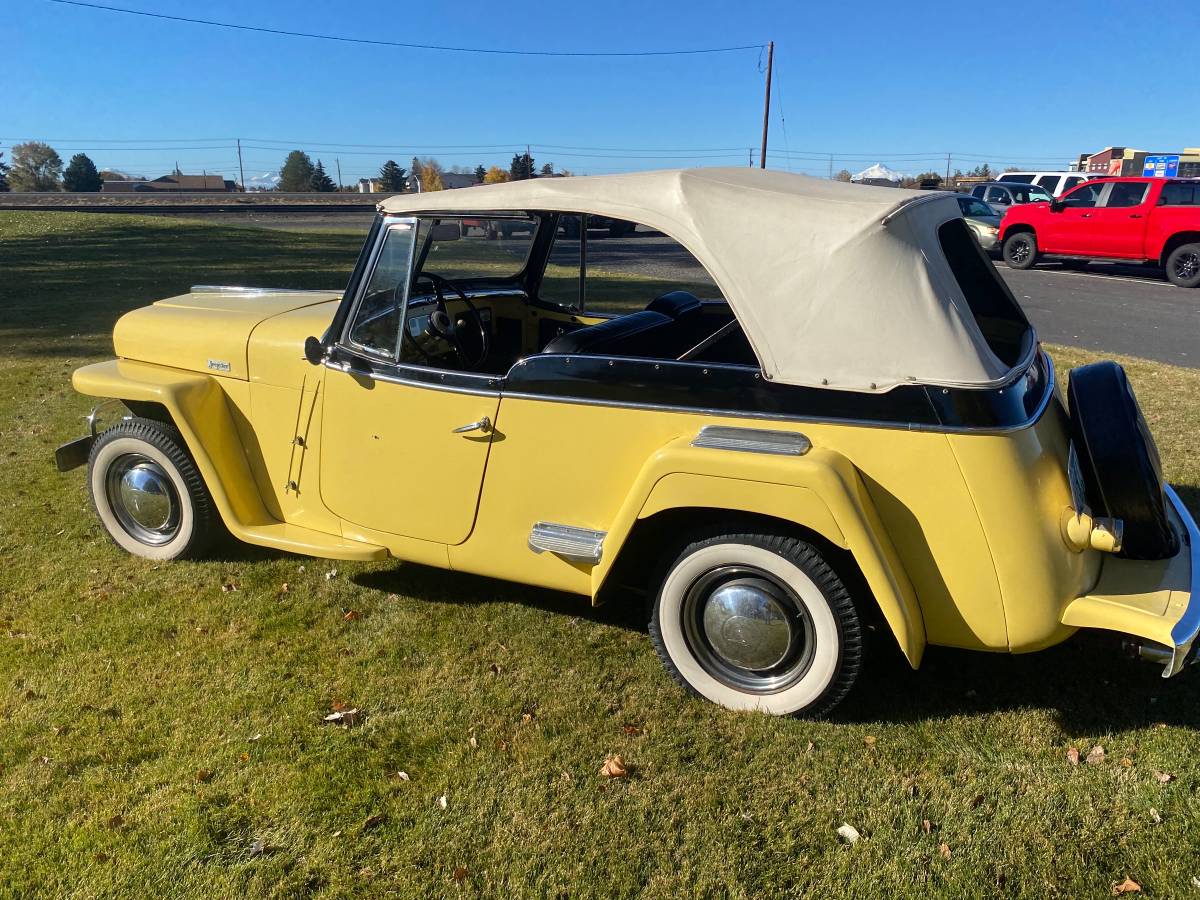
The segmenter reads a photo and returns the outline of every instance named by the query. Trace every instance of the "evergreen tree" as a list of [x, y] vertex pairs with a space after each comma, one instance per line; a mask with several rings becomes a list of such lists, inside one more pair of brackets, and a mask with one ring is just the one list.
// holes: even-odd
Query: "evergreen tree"
[[93, 162], [86, 154], [77, 153], [71, 159], [63, 174], [63, 184], [64, 190], [72, 192], [97, 192], [101, 190], [102, 180]]
[[56, 151], [46, 143], [35, 141], [15, 145], [12, 149], [12, 163], [8, 180], [13, 190], [28, 192], [53, 192], [61, 189], [62, 162]]
[[477, 183], [483, 183], [487, 173], [487, 169], [481, 164], [475, 168], [474, 173]]
[[315, 192], [336, 192], [337, 186], [325, 171], [322, 162], [318, 158], [312, 177], [311, 186], [311, 190]]
[[553, 163], [547, 163], [542, 166], [540, 173], [541, 176], [552, 176], [554, 173], [554, 167]]
[[0, 193], [9, 192], [10, 188], [7, 180], [7, 176], [9, 169], [8, 165], [3, 162], [3, 153], [0, 151]]
[[514, 154], [512, 162], [510, 166], [510, 174], [511, 180], [523, 180], [533, 178], [535, 174], [534, 158], [527, 152], [523, 154]]
[[401, 167], [393, 160], [388, 160], [380, 170], [379, 175], [380, 190], [384, 192], [401, 192], [406, 189], [407, 181], [407, 174], [405, 169]]
[[294, 150], [288, 154], [280, 171], [280, 179], [275, 189], [282, 192], [309, 192], [313, 190], [312, 184], [314, 172], [314, 167], [309, 156], [302, 151]]

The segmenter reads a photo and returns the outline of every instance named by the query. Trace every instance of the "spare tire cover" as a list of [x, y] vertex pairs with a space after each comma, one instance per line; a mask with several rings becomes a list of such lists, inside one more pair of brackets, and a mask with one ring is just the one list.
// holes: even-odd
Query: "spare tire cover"
[[1072, 436], [1083, 477], [1088, 503], [1094, 515], [1118, 518], [1124, 522], [1124, 534], [1120, 555], [1138, 559], [1159, 559], [1173, 556], [1179, 549], [1178, 539], [1168, 519], [1158, 452], [1123, 368], [1114, 362], [1104, 361], [1076, 368], [1070, 374], [1068, 391]]

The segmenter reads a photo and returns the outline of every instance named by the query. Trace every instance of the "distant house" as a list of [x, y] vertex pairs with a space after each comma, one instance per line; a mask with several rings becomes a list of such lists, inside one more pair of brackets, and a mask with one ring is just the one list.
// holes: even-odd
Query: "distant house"
[[360, 178], [357, 183], [357, 191], [360, 193], [375, 193], [380, 191], [381, 184], [379, 179], [372, 179]]
[[150, 181], [142, 180], [126, 180], [122, 181], [106, 180], [102, 183], [102, 193], [148, 193], [176, 192], [203, 193], [232, 192], [237, 190], [236, 182], [224, 179], [218, 175], [185, 175], [180, 173], [168, 174]]

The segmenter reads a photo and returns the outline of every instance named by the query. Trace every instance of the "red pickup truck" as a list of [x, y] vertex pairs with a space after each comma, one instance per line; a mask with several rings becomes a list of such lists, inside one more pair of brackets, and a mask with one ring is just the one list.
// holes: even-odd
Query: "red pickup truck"
[[1200, 287], [1200, 179], [1126, 178], [1107, 178], [1088, 181], [1051, 202], [1036, 202], [1009, 207], [1000, 225], [1000, 238], [1003, 258], [1011, 268], [1028, 269], [1045, 256], [1069, 261], [1101, 260], [1110, 261], [1138, 261], [1164, 266], [1169, 282], [1182, 287]]

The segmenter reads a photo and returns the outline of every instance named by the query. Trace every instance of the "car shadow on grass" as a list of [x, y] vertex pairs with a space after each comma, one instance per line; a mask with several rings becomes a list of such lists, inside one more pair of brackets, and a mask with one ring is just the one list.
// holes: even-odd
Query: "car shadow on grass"
[[512, 603], [554, 614], [577, 618], [629, 631], [646, 633], [647, 617], [645, 610], [645, 600], [632, 592], [624, 592], [599, 606], [592, 606], [588, 597], [409, 563], [386, 570], [377, 570], [354, 575], [351, 580], [357, 585], [366, 589], [398, 594], [425, 602], [475, 606], [496, 603]]

